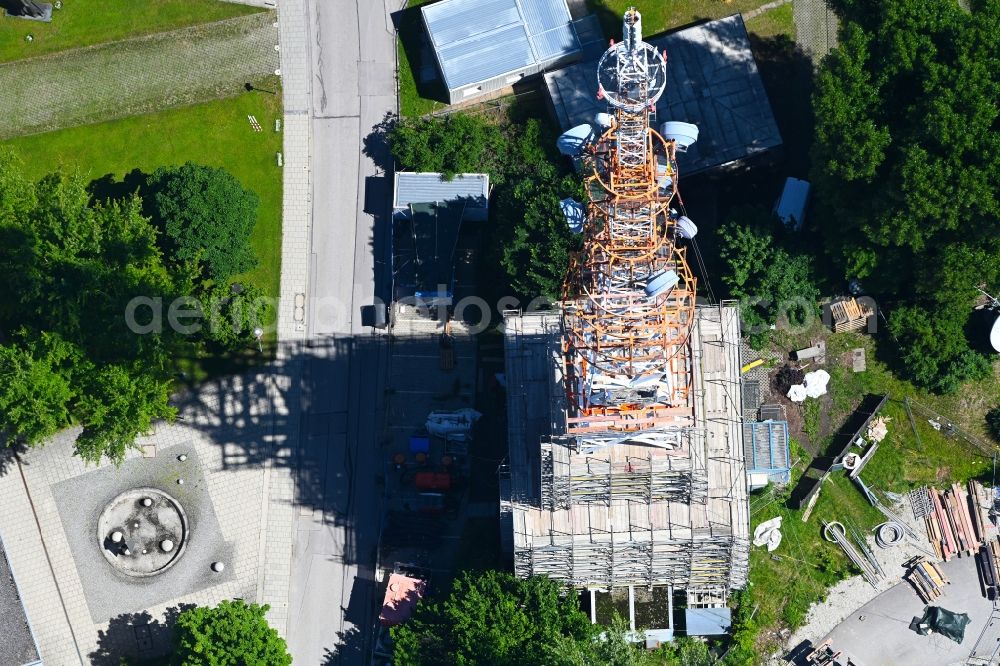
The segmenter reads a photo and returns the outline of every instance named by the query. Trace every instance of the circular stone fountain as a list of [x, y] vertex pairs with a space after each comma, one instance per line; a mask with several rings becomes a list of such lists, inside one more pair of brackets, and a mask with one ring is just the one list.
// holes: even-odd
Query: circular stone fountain
[[188, 522], [183, 507], [169, 494], [155, 488], [137, 488], [123, 492], [108, 503], [100, 515], [97, 531], [98, 543], [105, 558], [115, 569], [128, 576], [139, 577], [153, 576], [164, 572], [176, 563], [184, 552], [188, 535]]

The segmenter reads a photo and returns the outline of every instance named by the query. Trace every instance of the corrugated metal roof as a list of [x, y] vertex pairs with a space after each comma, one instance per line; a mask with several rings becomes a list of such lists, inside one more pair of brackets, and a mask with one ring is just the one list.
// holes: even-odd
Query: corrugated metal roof
[[689, 608], [685, 610], [686, 632], [688, 636], [712, 636], [726, 634], [731, 625], [731, 610], [727, 607], [719, 608]]
[[440, 173], [396, 172], [395, 180], [394, 208], [403, 209], [414, 203], [423, 203], [444, 202], [465, 199], [467, 207], [486, 208], [488, 203], [489, 179], [487, 174], [459, 174], [449, 181], [443, 179]]
[[453, 89], [481, 82], [575, 53], [581, 48], [565, 0], [445, 0], [422, 7], [422, 11], [429, 35], [438, 55], [446, 85]]

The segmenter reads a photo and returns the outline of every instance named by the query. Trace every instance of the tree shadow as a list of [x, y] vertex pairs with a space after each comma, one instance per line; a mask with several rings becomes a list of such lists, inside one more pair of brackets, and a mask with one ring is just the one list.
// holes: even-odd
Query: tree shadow
[[98, 203], [103, 203], [110, 200], [120, 200], [137, 194], [141, 197], [148, 181], [149, 175], [136, 167], [118, 180], [113, 173], [108, 173], [90, 182], [87, 188], [93, 202]]
[[0, 478], [10, 473], [14, 472], [17, 465], [19, 455], [23, 454], [28, 448], [21, 443], [13, 441], [8, 441], [2, 436], [0, 436], [0, 441], [4, 441], [5, 445], [0, 448]]
[[366, 635], [354, 625], [347, 630], [336, 633], [337, 645], [333, 648], [325, 648], [321, 666], [339, 666], [364, 663]]
[[178, 604], [180, 605], [168, 608], [162, 618], [154, 618], [146, 611], [122, 614], [110, 620], [107, 628], [98, 632], [97, 647], [88, 656], [93, 666], [119, 666], [125, 660], [137, 659], [146, 664], [156, 664], [171, 653], [173, 636], [173, 629], [179, 614], [196, 606], [192, 604]]
[[388, 137], [396, 127], [399, 121], [398, 117], [391, 112], [386, 114], [380, 122], [374, 126], [369, 134], [363, 138], [363, 154], [373, 161], [378, 168], [387, 173], [391, 173], [394, 169], [394, 161], [389, 146]]
[[783, 139], [784, 171], [791, 175], [802, 178], [809, 177], [810, 154], [814, 133], [814, 113], [812, 105], [812, 95], [815, 85], [813, 64], [807, 53], [788, 35], [778, 35], [771, 37], [759, 37], [751, 32], [750, 40], [763, 84], [771, 103], [773, 113]]

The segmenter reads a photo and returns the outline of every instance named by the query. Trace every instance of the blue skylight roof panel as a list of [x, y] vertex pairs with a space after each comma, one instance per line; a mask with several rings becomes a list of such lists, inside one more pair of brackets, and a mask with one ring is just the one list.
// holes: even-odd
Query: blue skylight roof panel
[[439, 48], [446, 48], [455, 43], [482, 35], [487, 38], [492, 31], [523, 22], [515, 0], [451, 0], [426, 6], [422, 9], [428, 30], [435, 45]]
[[534, 64], [535, 60], [524, 29], [522, 25], [515, 25], [508, 28], [500, 30], [478, 39], [454, 44], [440, 50], [439, 54], [447, 86], [452, 89], [487, 80]]
[[538, 59], [542, 62], [575, 53], [581, 48], [575, 31], [571, 25], [566, 24], [560, 27], [549, 30], [531, 37]]
[[565, 26], [572, 20], [566, 4], [563, 0], [518, 0], [522, 13], [530, 35], [536, 35], [557, 28]]

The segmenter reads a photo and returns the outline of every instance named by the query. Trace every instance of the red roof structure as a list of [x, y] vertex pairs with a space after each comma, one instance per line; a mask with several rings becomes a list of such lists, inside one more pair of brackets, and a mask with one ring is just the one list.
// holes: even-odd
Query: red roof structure
[[390, 577], [379, 618], [382, 626], [393, 626], [403, 623], [410, 617], [417, 602], [425, 595], [426, 581], [394, 572]]

